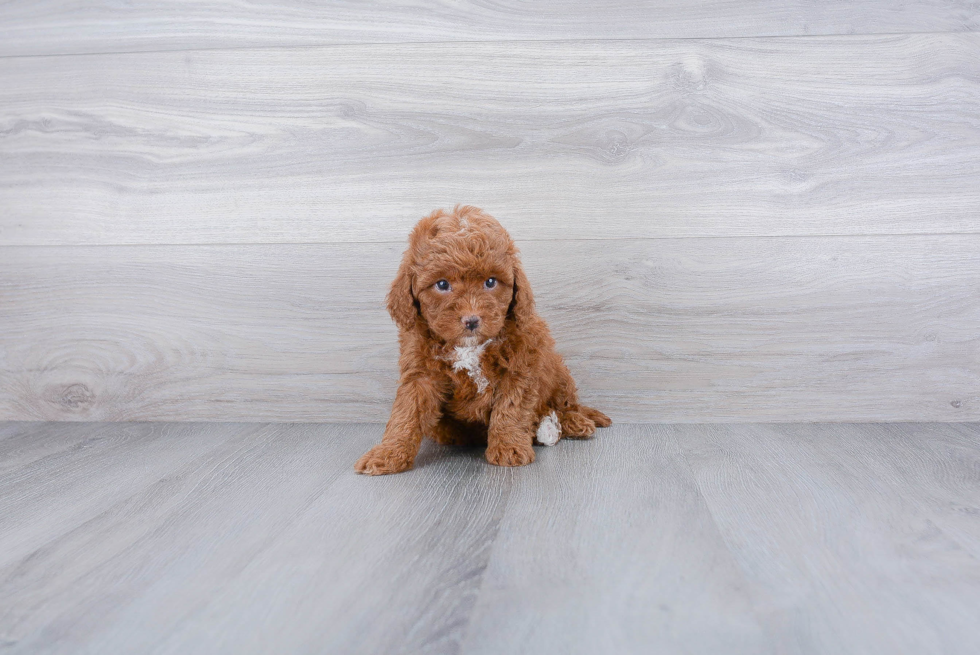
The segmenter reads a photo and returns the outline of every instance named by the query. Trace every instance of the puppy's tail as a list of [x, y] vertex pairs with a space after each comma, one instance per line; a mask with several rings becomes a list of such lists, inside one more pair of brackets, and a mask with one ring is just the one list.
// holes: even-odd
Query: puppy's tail
[[562, 437], [576, 439], [589, 438], [593, 436], [597, 427], [608, 427], [613, 423], [608, 416], [598, 410], [582, 405], [574, 405], [561, 412], [559, 418], [561, 426]]

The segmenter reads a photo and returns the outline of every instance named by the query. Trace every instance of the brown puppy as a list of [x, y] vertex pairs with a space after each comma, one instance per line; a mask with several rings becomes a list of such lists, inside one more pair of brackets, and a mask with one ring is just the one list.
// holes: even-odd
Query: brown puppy
[[401, 375], [393, 409], [381, 443], [362, 456], [355, 466], [356, 472], [375, 475], [401, 472], [411, 468], [424, 435], [445, 444], [487, 444], [486, 459], [494, 465], [519, 466], [534, 462], [533, 441], [552, 446], [560, 437], [585, 438], [593, 435], [596, 427], [608, 427], [612, 421], [599, 411], [579, 404], [574, 381], [555, 347], [547, 325], [535, 312], [532, 293], [511, 237], [494, 218], [473, 206], [458, 206], [450, 213], [439, 209], [421, 220], [415, 227], [387, 299], [388, 309], [399, 329]]

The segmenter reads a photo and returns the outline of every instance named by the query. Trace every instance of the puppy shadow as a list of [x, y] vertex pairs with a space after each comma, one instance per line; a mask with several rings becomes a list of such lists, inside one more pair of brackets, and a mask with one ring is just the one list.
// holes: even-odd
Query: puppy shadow
[[414, 468], [419, 469], [432, 465], [444, 460], [457, 459], [485, 462], [484, 456], [486, 449], [486, 445], [449, 445], [441, 444], [426, 438], [421, 445], [419, 452], [415, 459]]

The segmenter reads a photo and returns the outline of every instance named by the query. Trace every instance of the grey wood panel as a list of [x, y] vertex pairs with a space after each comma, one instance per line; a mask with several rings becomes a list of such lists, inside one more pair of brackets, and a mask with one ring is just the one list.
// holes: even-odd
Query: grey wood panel
[[476, 203], [499, 217], [518, 239], [768, 235], [979, 232], [980, 228], [980, 33], [899, 36], [532, 43], [439, 43], [0, 59], [0, 244], [15, 245], [400, 241], [417, 218], [443, 204]]
[[418, 41], [452, 41], [725, 37], [873, 33], [956, 32], [980, 29], [980, 12], [975, 4], [948, 0], [864, 0], [857, 2], [814, 3], [803, 0], [743, 0], [739, 2], [674, 0], [663, 2], [632, 0], [609, 5], [581, 0], [529, 4], [512, 0], [504, 2], [390, 2], [312, 3], [293, 0], [266, 0], [244, 4], [227, 0], [117, 3], [52, 0], [14, 0], [0, 4], [0, 56], [124, 51]]
[[[534, 474], [528, 469], [518, 471], [488, 465], [478, 450], [461, 451], [436, 445], [427, 442], [413, 472], [382, 478], [357, 477], [351, 468], [264, 552], [216, 594], [208, 605], [165, 638], [157, 653], [210, 653], [215, 642], [226, 652], [247, 652], [259, 644], [274, 644], [278, 652], [377, 653], [456, 653], [475, 600], [513, 479], [517, 476]], [[380, 438], [381, 427], [377, 425], [371, 438], [359, 440], [364, 448]]]
[[[0, 570], [0, 632], [15, 645], [13, 652], [92, 653], [151, 652], [177, 625], [206, 606], [213, 592], [242, 571], [318, 498], [323, 495], [341, 473], [350, 473], [353, 460], [378, 436], [379, 427], [231, 425], [181, 425], [180, 431], [206, 441], [215, 429], [229, 437], [217, 449], [176, 460], [171, 456], [166, 476], [149, 478], [137, 493], [102, 505], [97, 515], [50, 540], [38, 541], [32, 554]], [[110, 465], [108, 452], [97, 457], [78, 459], [80, 473], [103, 485], [116, 485], [118, 474]], [[133, 468], [154, 451], [151, 443], [141, 439], [125, 454]], [[63, 496], [46, 489], [48, 500], [78, 511], [84, 508], [78, 495]], [[175, 454], [187, 447], [179, 439], [167, 442]], [[107, 432], [125, 430], [125, 424], [98, 425]], [[26, 513], [31, 507], [15, 503], [14, 514]]]
[[562, 441], [554, 448], [538, 449], [536, 462], [527, 474], [517, 476], [484, 576], [462, 653], [706, 653], [774, 653], [759, 622], [743, 576], [721, 537], [682, 456], [664, 426], [615, 426], [589, 441]]
[[93, 440], [93, 435], [97, 435], [98, 423], [65, 422], [58, 425], [32, 421], [30, 422], [6, 422], [0, 430], [0, 474], [1, 474], [71, 448], [83, 448]]
[[980, 561], [980, 424], [958, 424], [944, 430], [933, 424], [892, 424], [868, 428], [872, 438], [853, 440], [848, 432], [832, 428], [810, 427], [788, 430], [790, 438], [810, 440], [826, 457], [835, 458], [837, 467], [854, 477], [868, 476], [883, 493], [892, 493], [899, 497], [907, 496], [910, 489], [915, 489], [914, 497], [931, 523]]
[[[676, 426], [672, 428], [719, 528], [745, 575], [760, 618], [770, 633], [777, 653], [976, 653], [980, 648], [976, 617], [980, 612], [980, 561], [931, 521], [918, 500], [945, 483], [940, 477], [905, 477], [899, 485], [862, 467], [850, 451], [872, 448], [883, 454], [891, 452], [889, 430], [826, 425], [822, 426]], [[821, 448], [818, 443], [835, 430], [839, 433], [830, 448]], [[923, 461], [924, 466], [943, 465], [941, 457]]]
[[[381, 435], [382, 425], [40, 424], [29, 428], [38, 438], [60, 435], [66, 455], [46, 472], [74, 471], [47, 484], [36, 463], [27, 462], [0, 476], [1, 517], [31, 517], [5, 526], [0, 539], [25, 545], [0, 567], [0, 645], [7, 653], [248, 653], [252, 652], [653, 653], [975, 653], [980, 643], [980, 559], [935, 519], [941, 506], [959, 510], [958, 526], [980, 523], [977, 477], [980, 425], [847, 425], [614, 426], [591, 441], [564, 441], [552, 448], [537, 448], [538, 462], [516, 470], [490, 467], [478, 451], [425, 444], [414, 471], [381, 479], [354, 476], [352, 461]], [[112, 489], [142, 470], [143, 483], [93, 502], [75, 480], [86, 479], [90, 489]], [[99, 431], [115, 447], [79, 448], [71, 429]], [[72, 525], [53, 525], [52, 507], [80, 513]]]
[[[980, 277], [980, 235], [902, 237], [694, 239], [590, 242], [522, 243], [524, 260], [542, 314], [549, 322], [585, 398], [620, 420], [701, 421], [774, 420], [976, 420], [980, 418], [977, 281]], [[396, 332], [382, 306], [402, 246], [379, 244], [318, 245], [6, 248], [1, 254], [0, 416], [28, 420], [386, 420], [396, 380]]]
[[[169, 474], [174, 467], [192, 460], [217, 447], [230, 437], [231, 428], [216, 423], [203, 431], [199, 426], [174, 424], [127, 424], [117, 427], [102, 425], [82, 441], [63, 451], [54, 453], [5, 473], [0, 480], [0, 569], [26, 557], [37, 547], [85, 523], [111, 506], [136, 493]], [[90, 474], [95, 466], [99, 475]]]

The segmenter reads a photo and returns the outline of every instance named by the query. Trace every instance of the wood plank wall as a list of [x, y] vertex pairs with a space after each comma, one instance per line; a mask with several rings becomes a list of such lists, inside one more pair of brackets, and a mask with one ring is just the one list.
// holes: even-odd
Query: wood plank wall
[[92, 3], [14, 1], [0, 4], [0, 420], [386, 420], [396, 377], [395, 331], [382, 306], [410, 225], [431, 209], [464, 201], [497, 215], [518, 241], [541, 308], [587, 398], [621, 421], [980, 421], [980, 7], [953, 1], [821, 3], [748, 0], [744, 2], [592, 3], [348, 3], [336, 6], [294, 2]]

